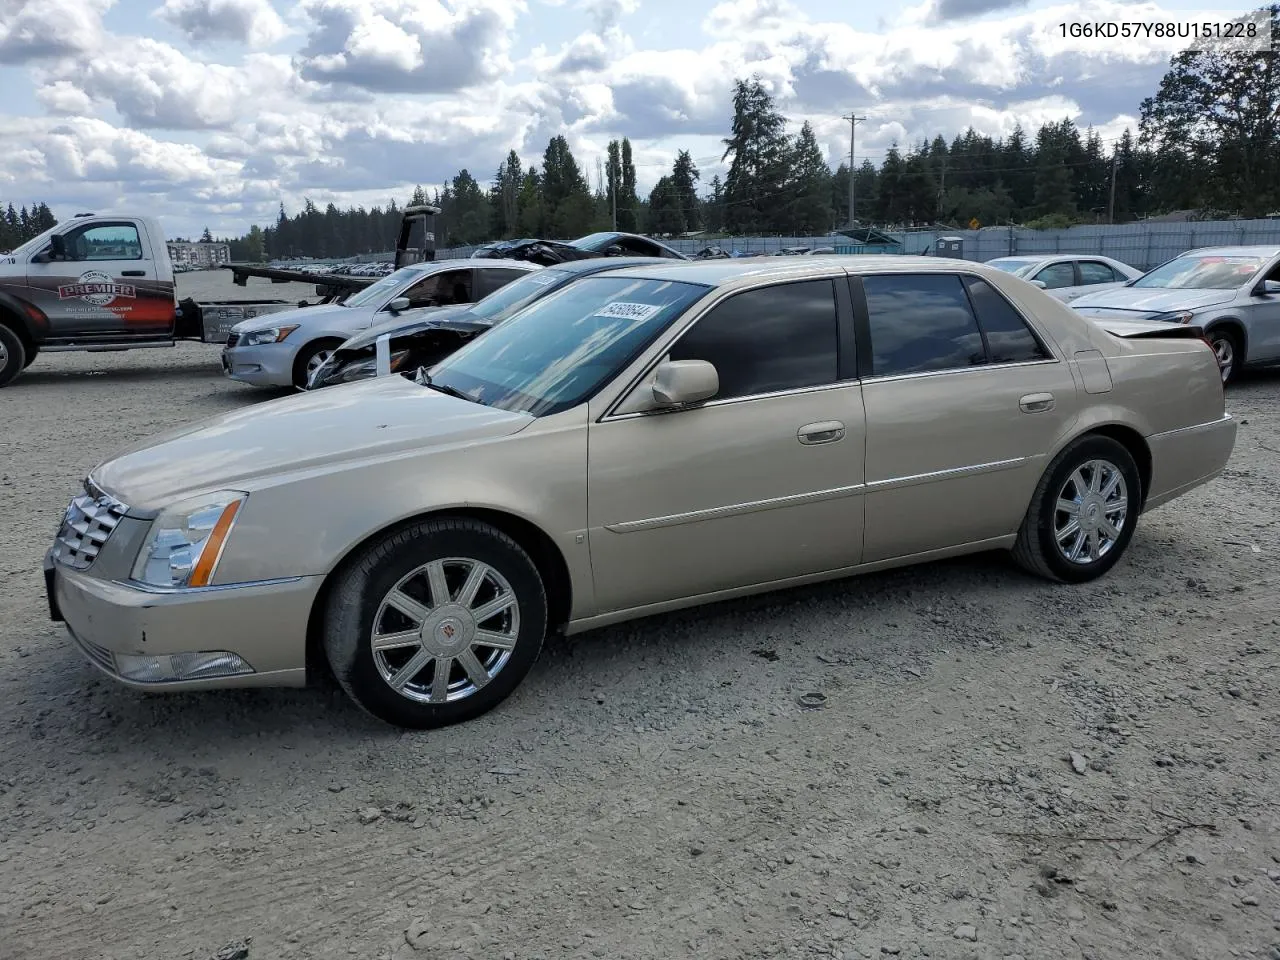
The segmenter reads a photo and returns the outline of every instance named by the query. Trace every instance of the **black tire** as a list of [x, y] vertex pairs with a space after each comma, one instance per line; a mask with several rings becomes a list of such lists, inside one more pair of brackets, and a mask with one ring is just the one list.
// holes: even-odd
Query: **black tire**
[[[458, 518], [427, 520], [386, 536], [359, 555], [339, 575], [326, 606], [323, 636], [324, 651], [336, 679], [348, 695], [369, 714], [391, 725], [425, 730], [461, 722], [488, 712], [506, 699], [532, 668], [540, 652], [547, 628], [547, 601], [542, 578], [530, 557], [515, 541], [497, 529], [474, 520]], [[495, 632], [507, 631], [515, 638], [504, 663], [500, 649], [468, 645], [458, 652], [475, 654], [482, 667], [495, 670], [485, 684], [475, 685], [459, 661], [451, 661], [448, 689], [474, 687], [466, 696], [445, 702], [430, 702], [436, 658], [427, 659], [406, 679], [407, 694], [393, 690], [391, 683], [418, 658], [430, 656], [434, 652], [410, 639], [405, 647], [375, 656], [372, 642], [376, 619], [381, 632], [412, 633], [414, 621], [383, 603], [396, 586], [439, 621], [429, 631], [430, 643], [448, 643], [444, 632], [456, 623], [459, 631], [486, 624]], [[425, 564], [453, 557], [485, 565], [507, 583], [505, 588], [486, 578], [474, 600], [481, 605], [509, 588], [516, 602], [505, 610], [465, 627], [454, 615], [469, 568], [462, 562], [445, 567], [451, 609], [429, 605], [426, 575], [402, 582]], [[518, 623], [509, 616], [514, 609]]]
[[300, 390], [306, 390], [306, 383], [312, 361], [326, 356], [338, 347], [342, 341], [334, 339], [321, 339], [308, 344], [301, 349], [295, 359], [292, 375], [293, 386]]
[[38, 355], [39, 351], [39, 347], [29, 347], [27, 350], [27, 355], [23, 365], [24, 370], [30, 366], [34, 362]]
[[[1224, 386], [1236, 379], [1241, 366], [1244, 362], [1243, 343], [1238, 333], [1230, 327], [1221, 326], [1208, 331], [1206, 335], [1217, 356]], [[1223, 366], [1224, 356], [1231, 358], [1228, 366]]]
[[[1108, 437], [1092, 434], [1077, 439], [1067, 446], [1049, 465], [1036, 488], [1012, 552], [1016, 562], [1030, 572], [1057, 582], [1083, 583], [1104, 575], [1118, 562], [1132, 539], [1144, 497], [1141, 477], [1133, 458], [1123, 445]], [[1117, 470], [1124, 483], [1127, 510], [1119, 531], [1109, 547], [1094, 560], [1074, 561], [1063, 555], [1057, 543], [1058, 497], [1078, 469], [1086, 468], [1093, 461], [1103, 461]], [[1083, 505], [1086, 510], [1101, 506], [1096, 500]]]
[[4, 387], [14, 380], [28, 364], [26, 348], [21, 338], [9, 327], [0, 322], [0, 387]]

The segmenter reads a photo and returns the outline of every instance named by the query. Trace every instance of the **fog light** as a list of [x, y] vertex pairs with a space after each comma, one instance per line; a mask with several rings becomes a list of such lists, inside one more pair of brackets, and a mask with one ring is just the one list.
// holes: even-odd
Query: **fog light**
[[154, 656], [141, 656], [115, 653], [115, 664], [118, 674], [125, 680], [142, 683], [156, 683], [226, 677], [254, 673], [253, 668], [237, 654], [223, 651], [213, 651]]

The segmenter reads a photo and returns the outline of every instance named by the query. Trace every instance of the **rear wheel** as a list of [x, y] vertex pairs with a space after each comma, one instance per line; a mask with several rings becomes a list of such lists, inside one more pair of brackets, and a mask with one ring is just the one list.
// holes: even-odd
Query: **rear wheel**
[[25, 367], [29, 364], [26, 347], [20, 337], [8, 326], [0, 324], [0, 388], [13, 381]]
[[340, 345], [341, 341], [329, 339], [316, 341], [303, 347], [295, 360], [293, 371], [293, 385], [298, 389], [305, 389], [311, 376], [329, 357]]
[[1208, 339], [1217, 359], [1223, 383], [1226, 384], [1234, 378], [1243, 359], [1243, 349], [1238, 335], [1229, 328], [1219, 327], [1208, 332]]
[[1105, 436], [1089, 435], [1074, 441], [1054, 459], [1038, 484], [1012, 553], [1017, 563], [1033, 573], [1060, 582], [1081, 583], [1100, 577], [1116, 564], [1132, 539], [1142, 501], [1141, 478], [1133, 458], [1121, 443]]
[[487, 712], [505, 699], [528, 673], [539, 654], [547, 627], [547, 602], [543, 583], [535, 564], [514, 540], [487, 524], [465, 519], [437, 519], [411, 526], [374, 544], [342, 574], [328, 600], [323, 644], [335, 677], [347, 693], [369, 713], [390, 724], [412, 728], [433, 728], [460, 722]]

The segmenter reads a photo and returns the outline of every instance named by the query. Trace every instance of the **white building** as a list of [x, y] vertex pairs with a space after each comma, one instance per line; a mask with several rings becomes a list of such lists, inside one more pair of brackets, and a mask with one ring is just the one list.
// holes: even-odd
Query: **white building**
[[167, 245], [170, 259], [174, 264], [198, 268], [203, 268], [215, 266], [230, 262], [230, 251], [229, 244], [216, 242], [201, 242], [169, 241]]

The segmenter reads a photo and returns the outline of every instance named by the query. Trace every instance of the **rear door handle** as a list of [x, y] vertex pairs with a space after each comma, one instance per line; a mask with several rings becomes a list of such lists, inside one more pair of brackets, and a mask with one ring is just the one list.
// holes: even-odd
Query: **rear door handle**
[[144, 270], [126, 270], [122, 272], [122, 276], [135, 277], [141, 277], [146, 275]]
[[796, 436], [801, 444], [811, 445], [838, 441], [845, 436], [845, 425], [838, 421], [826, 421], [809, 424], [801, 427]]
[[1022, 396], [1018, 404], [1023, 413], [1033, 413], [1046, 412], [1052, 410], [1056, 403], [1054, 396], [1050, 393], [1039, 393]]

